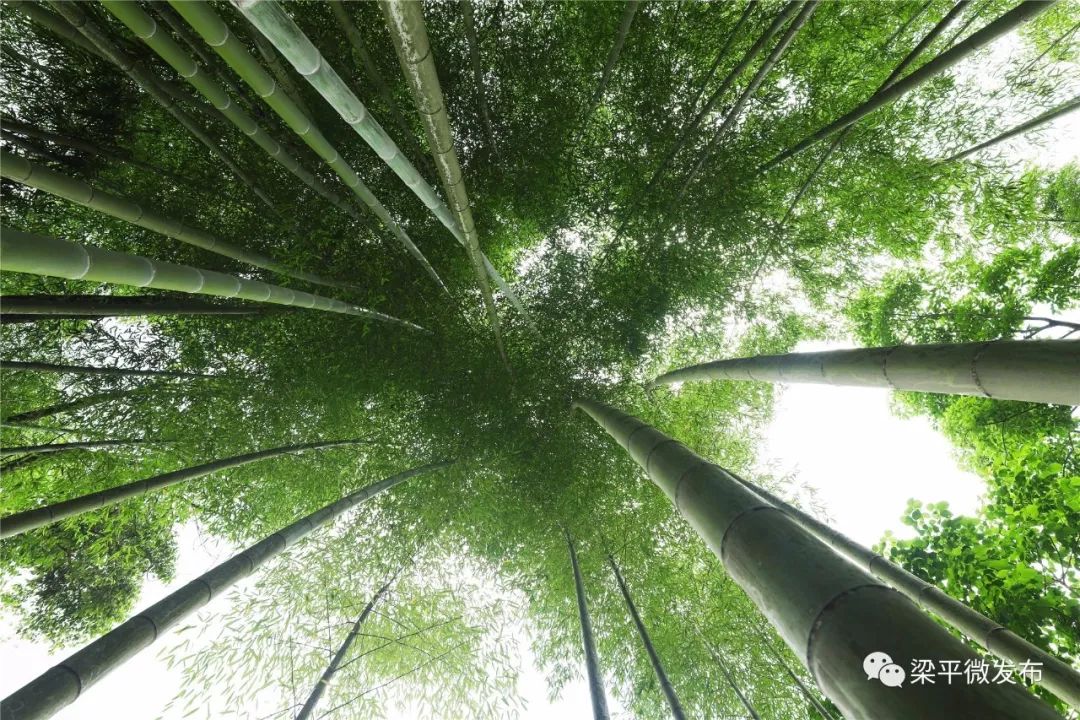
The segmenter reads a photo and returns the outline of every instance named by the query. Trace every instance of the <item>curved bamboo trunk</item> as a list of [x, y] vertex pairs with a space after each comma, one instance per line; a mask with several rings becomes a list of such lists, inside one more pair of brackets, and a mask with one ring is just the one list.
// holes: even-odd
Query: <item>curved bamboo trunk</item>
[[[616, 33], [615, 39], [605, 61], [599, 83], [590, 100], [589, 109], [585, 116], [590, 118], [601, 102], [628, 36], [634, 17], [641, 4], [641, 0], [626, 0]], [[464, 4], [470, 0], [462, 0]]]
[[568, 548], [574, 578], [575, 594], [581, 630], [589, 688], [594, 720], [610, 720], [610, 714], [607, 706], [602, 674], [600, 670], [583, 581], [574, 544], [569, 532], [564, 527], [563, 531]]
[[1080, 405], [1080, 341], [1058, 340], [1037, 340], [1021, 341], [1004, 340], [1000, 341], [947, 344], [912, 345], [762, 356], [715, 361], [668, 372], [655, 379], [653, 385], [690, 381], [721, 379], [881, 387], [922, 392], [979, 396], [988, 398], [1069, 405]]
[[[346, 9], [346, 3], [341, 0], [330, 0], [329, 4], [353, 52], [359, 60], [363, 71], [386, 107], [414, 158], [425, 158], [414, 136], [414, 131], [405, 118], [393, 97], [392, 91], [380, 72], [365, 43], [362, 35]], [[256, 33], [264, 43], [269, 44], [256, 30]]]
[[791, 148], [784, 151], [762, 166], [759, 171], [767, 170], [835, 133], [840, 131], [880, 108], [894, 101], [950, 68], [988, 44], [1053, 7], [1057, 0], [1025, 0], [1018, 5], [966, 39], [950, 48], [886, 89], [873, 95], [863, 103], [843, 116], [815, 132]]
[[1057, 118], [1068, 114], [1080, 108], [1080, 96], [1077, 96], [1048, 111], [1034, 118], [1001, 133], [990, 139], [961, 152], [951, 156], [939, 162], [948, 163], [963, 159], [975, 153], [993, 146], [1001, 142], [1039, 127]]
[[847, 561], [784, 513], [720, 468], [636, 418], [596, 401], [579, 401], [574, 405], [596, 420], [648, 474], [721, 561], [731, 578], [740, 585], [805, 665], [823, 692], [849, 717], [882, 720], [954, 720], [958, 718], [999, 718], [1003, 720], [1061, 720], [1053, 710], [1020, 687], [1007, 685], [951, 684], [906, 684], [901, 691], [867, 679], [862, 660], [871, 652], [885, 652], [904, 670], [917, 658], [949, 658], [963, 663], [980, 659], [970, 648], [925, 614], [910, 600]]
[[[0, 236], [0, 250], [4, 255], [5, 270], [51, 276], [202, 294], [280, 305], [290, 310], [311, 309], [357, 316], [389, 323], [430, 334], [428, 330], [410, 322], [334, 299], [216, 272], [83, 245], [61, 239], [32, 235], [4, 227]], [[252, 314], [263, 312], [258, 306], [221, 306], [189, 300], [183, 301], [166, 299], [162, 302], [175, 306], [207, 305], [205, 312]], [[136, 314], [160, 314], [164, 311], [159, 301], [156, 311], [144, 304], [135, 306]], [[113, 307], [132, 298], [90, 296], [93, 301], [114, 300]], [[7, 303], [7, 298], [0, 297], [0, 303]]]
[[361, 627], [373, 609], [375, 605], [388, 590], [393, 580], [391, 580], [379, 588], [357, 618], [345, 639], [339, 647], [326, 669], [296, 716], [295, 720], [309, 720], [322, 696], [332, 680], [334, 675], [340, 668], [349, 650], [360, 632]]
[[761, 716], [756, 710], [748, 698], [740, 688], [718, 649], [710, 642], [705, 639], [705, 644], [714, 660], [717, 664], [725, 678], [727, 683], [748, 713], [751, 720], [762, 720]]
[[684, 193], [697, 174], [718, 147], [721, 141], [737, 120], [747, 102], [752, 98], [774, 66], [782, 57], [799, 31], [808, 20], [817, 8], [818, 0], [810, 0], [803, 3], [800, 10], [772, 51], [768, 54], [762, 64], [752, 77], [747, 86], [728, 111], [721, 125], [715, 132], [712, 138], [701, 153], [698, 161], [684, 180], [678, 194], [676, 202]]
[[148, 370], [117, 367], [101, 367], [58, 364], [30, 361], [0, 360], [0, 370], [55, 373], [86, 375], [123, 376], [154, 376], [176, 378], [206, 378], [223, 377], [210, 374], [197, 373], [178, 371]]
[[[473, 77], [473, 81], [476, 88], [478, 104], [489, 152], [494, 155], [496, 146], [490, 110], [487, 97], [486, 86], [484, 82], [482, 66], [479, 50], [479, 41], [477, 33], [472, 0], [458, 0], [461, 8], [466, 41]], [[634, 3], [640, 0], [629, 0]]]
[[1017, 664], [1030, 661], [1041, 664], [1041, 677], [1034, 681], [1075, 707], [1080, 707], [1080, 672], [1059, 659], [1020, 637], [1000, 624], [958, 601], [932, 585], [765, 490], [735, 475], [742, 484], [788, 514], [796, 523], [859, 567], [905, 595], [996, 656]]
[[[53, 318], [85, 318], [186, 315], [255, 315], [262, 311], [256, 306], [233, 304], [216, 304], [186, 298], [180, 299], [152, 295], [136, 296], [82, 295], [31, 295], [27, 296], [0, 296], [0, 318], [5, 318], [9, 312], [16, 317]], [[9, 236], [0, 240], [0, 246], [6, 250], [10, 247], [18, 248], [24, 242], [32, 242], [37, 236], [18, 237], [18, 232], [4, 228], [4, 233], [15, 236], [14, 242]], [[16, 268], [27, 266], [20, 258], [15, 258], [9, 268], [5, 257], [5, 271], [24, 272]], [[46, 258], [41, 262], [52, 263], [62, 263], [62, 258]], [[143, 268], [143, 274], [150, 272]], [[83, 268], [87, 262], [83, 259]], [[34, 274], [51, 274], [43, 272]]]
[[31, 423], [44, 418], [67, 412], [71, 412], [100, 404], [114, 399], [131, 396], [145, 390], [144, 388], [134, 390], [114, 391], [98, 393], [45, 407], [5, 416], [2, 421], [6, 425], [20, 425], [26, 423]]
[[733, 28], [728, 34], [724, 43], [711, 64], [700, 87], [691, 101], [687, 106], [693, 118], [697, 115], [696, 107], [716, 73], [738, 36], [739, 31], [749, 18], [757, 4], [759, 0], [749, 0]]
[[345, 440], [295, 444], [231, 457], [163, 474], [56, 503], [0, 518], [0, 538], [11, 537], [64, 519], [112, 505], [127, 499], [143, 495], [219, 471], [299, 451], [360, 444], [364, 440]]
[[[875, 95], [891, 86], [901, 75], [948, 27], [962, 12], [969, 3], [969, 0], [960, 0], [946, 14], [903, 59], [875, 91]], [[785, 224], [828, 160], [855, 127], [852, 124], [837, 134], [808, 176], [798, 189], [782, 219], [781, 224]]]
[[171, 6], [244, 81], [339, 177], [377, 218], [390, 230], [444, 291], [448, 291], [436, 272], [405, 232], [311, 120], [309, 115], [302, 110], [248, 52], [245, 47], [208, 4], [201, 2], [186, 2], [182, 0], [168, 0]]
[[222, 241], [208, 233], [167, 217], [126, 198], [102, 191], [80, 180], [54, 171], [4, 150], [0, 150], [0, 176], [38, 189], [191, 245], [245, 263], [290, 277], [319, 285], [349, 288], [349, 284], [327, 279], [313, 273], [291, 269], [271, 258]]
[[446, 467], [451, 463], [445, 461], [425, 465], [393, 476], [356, 491], [308, 515], [237, 554], [139, 613], [0, 701], [0, 715], [7, 720], [36, 720], [49, 717], [72, 703], [94, 683], [153, 642], [175, 624], [210, 601], [263, 564], [316, 529], [375, 495], [420, 474]]
[[234, 175], [257, 197], [277, 214], [278, 210], [274, 202], [246, 171], [205, 131], [193, 117], [180, 107], [163, 87], [161, 82], [151, 71], [120, 48], [74, 3], [61, 0], [50, 0], [51, 6], [90, 42], [97, 47], [101, 54], [118, 67], [133, 81], [156, 101], [186, 129], [215, 155], [230, 172]]
[[[155, 442], [141, 439], [133, 439], [129, 440], [105, 440], [78, 442], [44, 444], [23, 446], [11, 446], [0, 448], [0, 457], [22, 454], [48, 454], [80, 449], [93, 449], [128, 445], [151, 444]], [[0, 529], [0, 537], [3, 537], [3, 529]]]
[[166, 33], [162, 31], [156, 21], [136, 4], [127, 0], [101, 0], [101, 4], [200, 93], [221, 115], [255, 143], [269, 156], [319, 195], [355, 219], [359, 219], [359, 213], [306, 169], [234, 101], [227, 92]]
[[662, 691], [669, 706], [673, 717], [677, 720], [685, 720], [686, 716], [680, 702], [666, 673], [645, 626], [633, 601], [628, 588], [614, 557], [609, 552], [608, 560], [614, 574], [625, 604], [640, 638]]

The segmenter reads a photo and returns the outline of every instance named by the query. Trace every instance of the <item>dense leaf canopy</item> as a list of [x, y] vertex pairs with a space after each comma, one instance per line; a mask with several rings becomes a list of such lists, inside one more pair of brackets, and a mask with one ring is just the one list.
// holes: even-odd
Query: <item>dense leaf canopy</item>
[[[210, 6], [363, 180], [448, 285], [448, 295], [307, 145], [166, 3], [140, 5], [271, 137], [340, 197], [348, 212], [317, 194], [246, 138], [133, 33], [98, 4], [78, 4], [79, 12], [150, 75], [220, 147], [212, 152], [48, 5], [6, 4], [0, 20], [4, 149], [230, 243], [343, 285], [332, 289], [243, 264], [7, 178], [3, 181], [3, 223], [16, 229], [317, 293], [419, 324], [431, 333], [311, 309], [243, 316], [158, 316], [3, 323], [4, 359], [207, 373], [213, 379], [3, 372], [4, 445], [136, 437], [146, 444], [9, 459], [0, 506], [4, 515], [218, 458], [294, 443], [363, 437], [366, 445], [317, 451], [239, 467], [3, 541], [4, 604], [28, 637], [68, 646], [108, 629], [131, 612], [144, 577], [173, 578], [177, 527], [196, 522], [201, 532], [241, 547], [360, 486], [432, 459], [455, 459], [449, 472], [416, 479], [380, 496], [305, 542], [214, 610], [229, 613], [219, 635], [174, 652], [189, 681], [182, 703], [213, 687], [223, 708], [280, 712], [303, 697], [326, 665], [327, 655], [377, 587], [404, 568], [360, 642], [323, 703], [338, 716], [368, 717], [400, 704], [427, 716], [496, 717], [515, 713], [519, 649], [528, 643], [555, 692], [582, 672], [579, 629], [562, 526], [576, 537], [610, 691], [637, 717], [665, 717], [667, 709], [609, 571], [607, 553], [616, 557], [689, 716], [718, 719], [742, 712], [702, 637], [711, 638], [758, 709], [767, 717], [820, 717], [777, 665], [775, 648], [792, 668], [800, 667], [689, 527], [614, 443], [569, 405], [580, 396], [617, 404], [720, 463], [790, 497], [793, 479], [769, 477], [755, 450], [772, 410], [772, 386], [722, 382], [646, 392], [643, 382], [669, 368], [719, 357], [788, 351], [800, 340], [854, 334], [863, 344], [990, 339], [1039, 329], [1032, 306], [1066, 309], [1079, 300], [1080, 170], [1015, 167], [996, 147], [955, 163], [939, 161], [1077, 95], [1077, 4], [1061, 1], [1011, 35], [855, 125], [796, 202], [827, 141], [765, 172], [760, 165], [869, 97], [950, 8], [949, 2], [820, 3], [721, 137], [716, 133], [765, 56], [757, 57], [688, 134], [692, 120], [784, 6], [773, 0], [743, 3], [645, 1], [637, 10], [613, 69], [603, 72], [624, 13], [623, 3], [483, 2], [425, 2], [424, 15], [482, 250], [520, 297], [534, 329], [503, 291], [495, 294], [508, 359], [501, 359], [468, 255], [450, 233], [319, 94], [226, 2]], [[984, 517], [956, 518], [941, 506], [908, 510], [917, 540], [885, 539], [892, 558], [1067, 659], [1080, 660], [1076, 528], [1080, 526], [1080, 475], [1069, 408], [907, 395], [903, 407], [931, 415], [990, 484]], [[438, 184], [425, 133], [378, 4], [295, 1], [283, 7], [430, 184]], [[177, 295], [135, 287], [3, 273], [3, 294]], [[912, 65], [914, 69], [1011, 8], [1008, 0], [985, 0], [968, 6]], [[90, 406], [18, 419], [15, 415], [103, 393], [112, 395]], [[982, 65], [1000, 63], [995, 82], [979, 82]], [[686, 144], [651, 181], [670, 148]], [[266, 196], [228, 169], [223, 154]]]

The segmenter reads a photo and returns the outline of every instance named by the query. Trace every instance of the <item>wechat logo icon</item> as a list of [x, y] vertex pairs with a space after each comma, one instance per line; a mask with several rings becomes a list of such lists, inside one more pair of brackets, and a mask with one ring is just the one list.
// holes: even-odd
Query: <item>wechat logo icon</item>
[[863, 668], [868, 680], [877, 679], [884, 685], [891, 687], [901, 687], [906, 677], [906, 672], [902, 667], [894, 663], [891, 657], [883, 652], [872, 652], [866, 656], [863, 662]]

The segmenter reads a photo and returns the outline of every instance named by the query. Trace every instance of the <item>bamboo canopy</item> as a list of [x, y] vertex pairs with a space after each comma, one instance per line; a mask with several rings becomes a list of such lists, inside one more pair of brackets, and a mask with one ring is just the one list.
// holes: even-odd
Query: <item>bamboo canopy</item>
[[372, 497], [413, 477], [450, 466], [451, 461], [440, 461], [417, 467], [364, 487], [306, 516], [249, 547], [139, 613], [0, 701], [0, 715], [6, 720], [37, 720], [49, 717], [73, 702], [93, 684], [150, 644], [185, 617], [202, 607], [260, 566], [321, 526], [332, 522], [342, 514]]
[[868, 682], [861, 662], [871, 652], [885, 652], [903, 669], [915, 658], [949, 658], [964, 662], [978, 657], [968, 646], [945, 630], [903, 595], [847, 561], [780, 510], [718, 466], [636, 418], [607, 405], [587, 399], [575, 402], [629, 453], [715, 553], [733, 580], [742, 588], [806, 666], [825, 694], [849, 717], [894, 720], [988, 717], [1023, 720], [1059, 718], [1051, 708], [1019, 687], [1006, 685], [910, 684], [901, 694], [879, 682]]
[[902, 593], [937, 616], [998, 657], [1015, 663], [1036, 662], [1041, 664], [1042, 671], [1034, 681], [1076, 707], [1080, 707], [1080, 672], [1038, 647], [1020, 637], [1003, 626], [953, 598], [933, 585], [928, 583], [767, 491], [739, 477], [734, 476], [744, 485], [781, 509], [806, 530], [863, 569]]
[[4, 150], [0, 150], [0, 176], [43, 191], [205, 250], [270, 271], [315, 284], [334, 287], [350, 287], [345, 283], [327, 279], [313, 273], [292, 269], [269, 257], [228, 243], [203, 230], [192, 227], [118, 195], [106, 192], [73, 177], [67, 176]]
[[340, 441], [324, 441], [289, 445], [230, 457], [190, 467], [100, 491], [0, 518], [0, 538], [11, 537], [71, 517], [115, 504], [127, 499], [143, 495], [216, 472], [279, 456], [308, 450], [338, 447], [360, 444], [364, 440], [344, 440]]
[[281, 119], [298, 136], [324, 161], [367, 208], [390, 230], [445, 292], [445, 285], [412, 240], [336, 149], [326, 138], [310, 117], [262, 67], [249, 53], [243, 44], [207, 3], [169, 0], [171, 6], [222, 59]]
[[968, 343], [913, 345], [750, 357], [716, 361], [674, 370], [657, 377], [652, 385], [668, 385], [679, 382], [721, 379], [784, 383], [788, 382], [889, 388], [921, 392], [968, 395], [998, 399], [1070, 405], [1080, 404], [1080, 341], [1059, 340], [999, 341]]
[[4, 255], [5, 270], [71, 279], [86, 280], [240, 299], [352, 315], [394, 324], [423, 332], [429, 332], [418, 325], [334, 299], [231, 275], [80, 244], [70, 241], [28, 234], [4, 226], [0, 235], [0, 250]]

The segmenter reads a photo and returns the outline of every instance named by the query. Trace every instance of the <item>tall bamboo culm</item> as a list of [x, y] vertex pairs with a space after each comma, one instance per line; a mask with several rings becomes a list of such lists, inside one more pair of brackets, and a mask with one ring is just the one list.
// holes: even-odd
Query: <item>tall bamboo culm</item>
[[564, 528], [563, 531], [571, 562], [574, 581], [575, 595], [582, 638], [590, 697], [594, 720], [610, 720], [610, 715], [607, 705], [606, 696], [595, 643], [584, 584], [574, 543], [569, 531]]
[[989, 342], [913, 345], [760, 356], [716, 361], [674, 370], [657, 377], [652, 385], [668, 385], [679, 382], [723, 379], [780, 383], [807, 383], [889, 388], [921, 392], [978, 396], [997, 399], [1080, 406], [1080, 341], [1062, 340], [999, 340]]
[[139, 613], [0, 701], [0, 716], [7, 720], [38, 720], [49, 717], [72, 703], [93, 684], [160, 637], [171, 627], [221, 594], [232, 585], [250, 574], [257, 568], [319, 527], [335, 520], [338, 516], [374, 496], [420, 474], [447, 467], [451, 462], [442, 461], [411, 469], [358, 490], [310, 514], [244, 550]]
[[1019, 665], [1027, 660], [1041, 664], [1041, 673], [1036, 682], [1075, 707], [1080, 708], [1080, 672], [1012, 632], [1002, 625], [958, 601], [939, 589], [765, 490], [739, 477], [733, 476], [751, 490], [757, 493], [787, 514], [807, 531], [864, 570], [902, 593], [910, 599], [936, 615], [980, 646], [999, 657]]
[[0, 235], [0, 251], [3, 255], [4, 270], [48, 276], [136, 286], [238, 299], [352, 315], [394, 324], [427, 333], [426, 329], [407, 321], [330, 298], [212, 271], [79, 244], [70, 241], [25, 233], [3, 226]]
[[186, 468], [59, 502], [0, 518], [0, 538], [11, 537], [71, 517], [95, 510], [220, 471], [296, 452], [360, 444], [363, 440], [345, 440], [341, 441], [327, 441], [289, 445], [235, 456]]
[[977, 655], [905, 597], [846, 560], [784, 513], [719, 467], [636, 418], [601, 403], [582, 400], [575, 404], [604, 428], [647, 473], [722, 562], [730, 577], [739, 584], [805, 665], [823, 692], [849, 717], [882, 720], [954, 720], [958, 718], [999, 718], [1005, 720], [1049, 720], [1061, 717], [1041, 701], [1016, 685], [906, 684], [901, 690], [867, 678], [862, 661], [872, 652], [886, 652], [899, 667], [909, 669], [915, 659], [979, 660]]
[[281, 119], [298, 136], [324, 161], [356, 196], [398, 239], [445, 292], [445, 286], [433, 268], [407, 234], [318, 128], [313, 121], [247, 50], [245, 46], [207, 3], [178, 0], [168, 0], [171, 6], [222, 59]]

